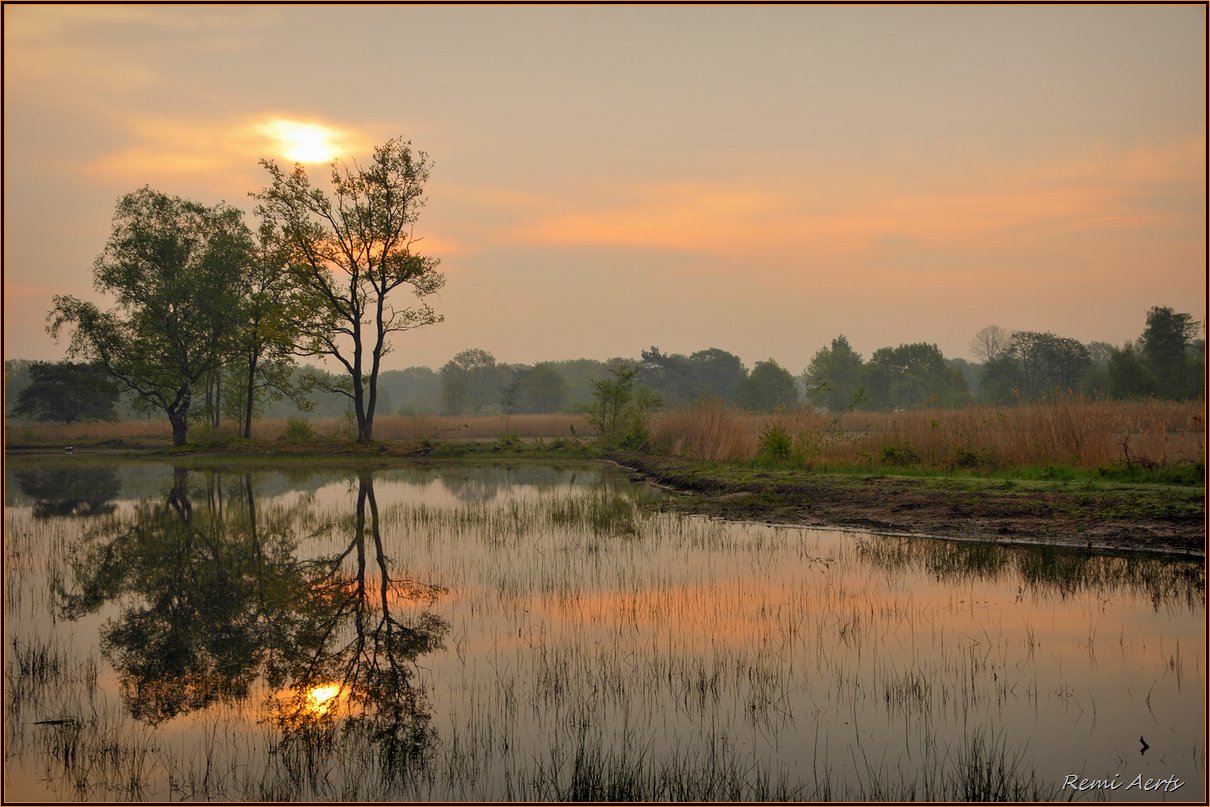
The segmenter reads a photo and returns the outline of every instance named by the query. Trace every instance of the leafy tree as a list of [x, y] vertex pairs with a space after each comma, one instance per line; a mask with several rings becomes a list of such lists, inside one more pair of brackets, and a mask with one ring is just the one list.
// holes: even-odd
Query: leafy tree
[[1137, 345], [1142, 357], [1156, 381], [1156, 392], [1161, 398], [1176, 399], [1194, 397], [1202, 390], [1202, 373], [1199, 368], [1194, 375], [1196, 363], [1190, 360], [1192, 342], [1197, 333], [1199, 324], [1190, 314], [1177, 312], [1170, 307], [1153, 307], [1147, 312], [1146, 327]]
[[117, 385], [103, 367], [94, 364], [54, 363], [35, 362], [29, 368], [31, 383], [18, 396], [14, 413], [39, 419], [70, 423], [80, 420], [112, 420], [116, 418], [116, 406], [119, 394]]
[[720, 348], [710, 348], [690, 354], [689, 360], [697, 389], [697, 397], [717, 398], [729, 404], [738, 404], [743, 397], [748, 376], [747, 370], [739, 357]]
[[101, 365], [149, 406], [164, 411], [172, 425], [174, 446], [185, 445], [194, 385], [221, 365], [230, 353], [239, 318], [240, 278], [252, 241], [239, 211], [224, 204], [208, 207], [144, 187], [119, 199], [110, 236], [94, 267], [94, 281], [98, 291], [116, 296], [117, 309], [103, 312], [95, 304], [67, 296], [55, 296], [48, 329], [56, 338], [67, 328], [72, 328], [69, 356], [85, 358]]
[[519, 376], [517, 391], [518, 398], [517, 405], [519, 411], [545, 414], [562, 411], [567, 405], [569, 398], [569, 389], [567, 381], [553, 363], [543, 362], [537, 364]]
[[450, 415], [479, 414], [497, 398], [501, 380], [501, 373], [494, 356], [485, 350], [472, 348], [458, 353], [440, 369], [442, 410]]
[[981, 395], [985, 401], [993, 403], [1011, 403], [1015, 401], [1035, 401], [1049, 399], [1057, 394], [1070, 393], [1080, 389], [1084, 374], [1092, 364], [1088, 349], [1077, 340], [1047, 332], [1018, 331], [1013, 333], [1005, 350], [985, 363], [981, 381]]
[[619, 445], [626, 448], [640, 448], [646, 443], [649, 435], [648, 421], [651, 413], [661, 405], [659, 398], [647, 387], [636, 382], [640, 367], [634, 362], [626, 362], [612, 368], [610, 372], [611, 377], [593, 381], [594, 400], [586, 415], [587, 420], [596, 429], [599, 441], [606, 445]]
[[981, 401], [986, 404], [1006, 405], [1015, 403], [1020, 398], [1020, 376], [1018, 364], [1012, 356], [1006, 353], [1002, 353], [983, 363], [979, 386], [979, 396]]
[[[414, 226], [425, 203], [424, 189], [431, 167], [425, 152], [412, 152], [411, 143], [396, 138], [375, 149], [369, 166], [332, 164], [331, 194], [313, 186], [302, 164], [287, 173], [271, 160], [261, 160], [270, 176], [271, 185], [255, 195], [261, 217], [276, 230], [289, 250], [291, 275], [307, 315], [294, 322], [300, 337], [295, 349], [303, 355], [332, 357], [348, 375], [336, 390], [350, 399], [357, 423], [357, 442], [371, 442], [378, 397], [378, 379], [383, 356], [388, 352], [392, 334], [440, 322], [442, 318], [423, 300], [443, 288], [445, 278], [437, 269], [439, 260], [415, 252]], [[410, 289], [417, 305], [399, 305], [398, 289]]]
[[832, 412], [840, 412], [852, 407], [865, 396], [859, 383], [863, 363], [861, 355], [854, 351], [843, 334], [831, 341], [831, 346], [818, 349], [803, 375], [808, 399], [814, 404]]
[[699, 397], [699, 391], [695, 381], [692, 364], [688, 358], [681, 354], [663, 354], [658, 347], [653, 346], [648, 350], [641, 351], [642, 361], [640, 365], [639, 380], [647, 385], [667, 403], [671, 405], [678, 405], [688, 403]]
[[1120, 349], [1114, 349], [1108, 361], [1109, 396], [1114, 399], [1139, 399], [1153, 395], [1157, 387], [1157, 380], [1134, 345], [1128, 342]]
[[4, 365], [4, 380], [5, 410], [9, 412], [13, 411], [20, 393], [31, 384], [30, 367], [34, 362], [23, 359], [6, 359]]
[[792, 409], [798, 406], [799, 400], [798, 390], [792, 375], [771, 358], [766, 361], [757, 362], [748, 378], [745, 402], [748, 408], [754, 411], [771, 412], [781, 409]]
[[437, 411], [440, 395], [440, 375], [429, 367], [412, 367], [402, 370], [386, 371], [379, 375], [380, 394], [390, 393], [392, 399], [398, 402], [396, 407], [399, 414], [410, 414], [431, 413]]
[[955, 407], [970, 403], [970, 396], [961, 372], [949, 366], [936, 344], [915, 343], [901, 345], [895, 348], [885, 347], [875, 351], [870, 360], [862, 369], [861, 378], [871, 407], [879, 409], [906, 409], [930, 406]]
[[309, 410], [310, 402], [305, 398], [306, 386], [292, 384], [295, 344], [299, 336], [299, 324], [311, 314], [303, 308], [310, 299], [298, 294], [287, 269], [290, 256], [288, 247], [281, 239], [280, 232], [267, 224], [262, 224], [257, 242], [245, 267], [240, 308], [241, 323], [236, 335], [236, 360], [233, 364], [236, 395], [228, 396], [240, 420], [243, 436], [250, 439], [258, 393], [266, 393], [275, 399], [286, 395], [302, 410]]
[[1090, 365], [1081, 376], [1080, 385], [1081, 394], [1085, 397], [1091, 399], [1102, 398], [1110, 396], [1109, 362], [1114, 350], [1113, 345], [1105, 342], [1093, 340], [1086, 345], [1089, 355]]

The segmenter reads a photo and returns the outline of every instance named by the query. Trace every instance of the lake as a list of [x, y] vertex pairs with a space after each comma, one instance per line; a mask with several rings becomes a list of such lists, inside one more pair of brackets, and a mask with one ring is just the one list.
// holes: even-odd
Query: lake
[[399, 469], [188, 470], [149, 462], [105, 462], [78, 457], [12, 462], [6, 470], [4, 593], [5, 800], [167, 800], [706, 800], [1033, 800], [1200, 801], [1205, 799], [1206, 638], [1204, 566], [1197, 562], [735, 523], [658, 511], [659, 493], [607, 465], [445, 464]]

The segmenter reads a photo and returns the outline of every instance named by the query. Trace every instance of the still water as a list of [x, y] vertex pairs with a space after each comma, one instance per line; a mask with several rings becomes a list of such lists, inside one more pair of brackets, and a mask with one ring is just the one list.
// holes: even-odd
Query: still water
[[1202, 564], [743, 524], [661, 513], [651, 506], [660, 495], [603, 466], [453, 465], [387, 470], [212, 471], [142, 463], [106, 464], [79, 458], [6, 470], [4, 589], [5, 800], [1037, 800], [1204, 801], [1206, 685], [1205, 578]]

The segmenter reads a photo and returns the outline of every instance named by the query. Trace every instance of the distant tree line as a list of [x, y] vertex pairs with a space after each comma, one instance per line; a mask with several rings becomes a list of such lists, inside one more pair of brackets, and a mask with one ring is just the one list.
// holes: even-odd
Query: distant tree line
[[[463, 349], [437, 370], [419, 366], [377, 373], [377, 410], [388, 414], [503, 415], [526, 413], [589, 413], [600, 404], [601, 383], [625, 383], [645, 406], [674, 407], [710, 398], [748, 411], [771, 412], [805, 405], [825, 411], [951, 408], [976, 404], [1001, 405], [1051, 401], [1066, 395], [1105, 400], [1156, 398], [1182, 400], [1204, 397], [1205, 347], [1192, 316], [1156, 306], [1148, 311], [1141, 336], [1119, 347], [1096, 341], [1087, 344], [1048, 332], [1008, 331], [995, 325], [982, 329], [972, 340], [972, 351], [981, 363], [944, 357], [935, 344], [915, 343], [879, 348], [865, 361], [842, 334], [817, 351], [798, 379], [772, 359], [758, 362], [749, 370], [737, 355], [713, 346], [687, 355], [663, 352], [656, 346], [640, 352], [639, 358], [578, 359], [521, 364], [501, 363], [485, 348]], [[349, 396], [340, 390], [341, 378], [310, 366], [294, 366], [283, 353], [265, 364], [254, 387], [246, 383], [247, 364], [238, 363], [203, 377], [201, 402], [190, 413], [193, 420], [217, 424], [223, 418], [247, 425], [248, 389], [252, 389], [254, 412], [259, 417], [354, 417]], [[7, 409], [12, 415], [65, 422], [129, 417], [147, 408], [144, 400], [120, 389], [100, 364], [49, 363], [9, 360], [5, 364]]]

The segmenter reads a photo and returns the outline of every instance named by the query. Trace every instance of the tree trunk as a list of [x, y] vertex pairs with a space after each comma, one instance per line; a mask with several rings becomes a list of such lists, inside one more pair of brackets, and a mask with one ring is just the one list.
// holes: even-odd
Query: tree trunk
[[173, 429], [173, 446], [178, 447], [187, 444], [188, 420], [188, 413], [191, 402], [191, 382], [186, 380], [178, 391], [174, 406], [167, 407], [166, 412]]
[[251, 426], [253, 418], [254, 404], [255, 376], [257, 365], [256, 357], [252, 357], [249, 363], [245, 407], [245, 412], [243, 430], [243, 435], [245, 439], [251, 439]]
[[185, 446], [187, 442], [188, 423], [185, 413], [179, 412], [174, 413], [170, 412], [168, 416], [172, 426], [173, 442], [173, 447]]

